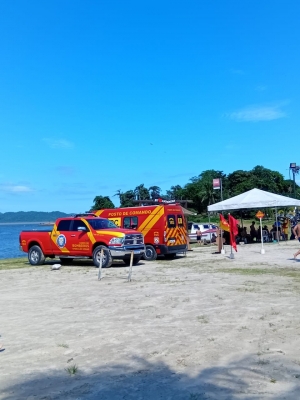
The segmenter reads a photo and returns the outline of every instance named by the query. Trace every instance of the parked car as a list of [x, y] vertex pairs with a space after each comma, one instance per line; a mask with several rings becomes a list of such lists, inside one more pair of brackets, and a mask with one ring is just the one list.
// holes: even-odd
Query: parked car
[[217, 225], [206, 223], [203, 224], [199, 223], [189, 222], [188, 227], [190, 231], [189, 235], [190, 241], [191, 242], [195, 242], [197, 241], [196, 236], [196, 231], [200, 229], [200, 230], [202, 234], [202, 240], [211, 241], [212, 234], [217, 232]]

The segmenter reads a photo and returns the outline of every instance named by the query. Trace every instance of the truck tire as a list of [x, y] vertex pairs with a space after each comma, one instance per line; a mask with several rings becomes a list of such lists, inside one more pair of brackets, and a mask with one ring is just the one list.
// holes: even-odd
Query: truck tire
[[60, 261], [62, 265], [68, 265], [72, 263], [73, 262], [73, 258], [65, 258], [62, 257], [61, 256]]
[[41, 249], [38, 245], [34, 245], [29, 249], [28, 256], [29, 263], [32, 265], [41, 265], [44, 263], [45, 259], [45, 257]]
[[152, 261], [156, 260], [157, 256], [157, 254], [154, 247], [151, 245], [146, 245], [146, 250], [143, 256], [144, 259], [148, 261]]
[[[142, 257], [140, 256], [136, 256], [138, 257], [133, 257], [133, 264], [131, 265], [135, 265], [133, 266], [137, 265], [140, 261]], [[128, 266], [130, 265], [130, 258], [127, 258], [123, 259], [124, 263]]]
[[102, 268], [107, 268], [111, 266], [112, 262], [112, 258], [109, 250], [104, 246], [98, 246], [94, 249], [93, 254], [93, 262], [96, 267], [99, 267], [100, 265], [100, 259], [101, 251], [103, 248], [103, 255], [102, 264]]

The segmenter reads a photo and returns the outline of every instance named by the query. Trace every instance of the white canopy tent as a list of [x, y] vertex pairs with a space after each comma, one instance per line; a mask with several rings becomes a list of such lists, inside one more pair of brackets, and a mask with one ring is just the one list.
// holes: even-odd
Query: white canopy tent
[[230, 210], [234, 210], [260, 208], [274, 208], [281, 207], [296, 206], [300, 207], [300, 200], [295, 199], [275, 194], [255, 188], [253, 189], [218, 203], [208, 206], [208, 212], [213, 212]]
[[[216, 203], [212, 205], [208, 206], [208, 213], [213, 212], [235, 210], [249, 209], [264, 208], [275, 208], [275, 212], [276, 216], [275, 219], [277, 222], [277, 207], [283, 207], [296, 206], [300, 207], [300, 200], [295, 199], [275, 194], [255, 188], [241, 194], [220, 202]], [[261, 253], [264, 254], [263, 243], [262, 239], [262, 246]], [[278, 236], [278, 223], [277, 225], [277, 238]], [[261, 220], [260, 223], [261, 226]]]

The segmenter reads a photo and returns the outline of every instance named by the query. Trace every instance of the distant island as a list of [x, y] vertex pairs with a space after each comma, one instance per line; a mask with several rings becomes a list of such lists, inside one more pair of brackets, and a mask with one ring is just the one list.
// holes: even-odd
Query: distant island
[[18, 212], [12, 212], [0, 213], [0, 223], [16, 223], [41, 222], [46, 223], [55, 222], [56, 218], [67, 217], [75, 214], [67, 214], [59, 211], [45, 212], [41, 212], [31, 211], [25, 212], [22, 211]]

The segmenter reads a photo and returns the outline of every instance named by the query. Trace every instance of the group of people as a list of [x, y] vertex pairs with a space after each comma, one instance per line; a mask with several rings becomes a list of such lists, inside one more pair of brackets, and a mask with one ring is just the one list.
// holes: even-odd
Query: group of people
[[[277, 220], [272, 226], [270, 231], [266, 225], [262, 228], [264, 238], [266, 236], [270, 240], [288, 240], [288, 238], [290, 227], [289, 221], [287, 218], [281, 223]], [[241, 242], [248, 243], [258, 242], [262, 240], [261, 235], [261, 231], [260, 226], [257, 230], [255, 226], [255, 221], [252, 221], [250, 228], [250, 233], [247, 232], [247, 227], [242, 227], [238, 226], [238, 234], [236, 237], [236, 242], [237, 244]], [[294, 226], [291, 227], [291, 233], [290, 240], [297, 239], [300, 243], [300, 222], [295, 221]], [[207, 244], [206, 240], [202, 241], [202, 233], [200, 229], [196, 230], [197, 241], [198, 245]], [[230, 243], [230, 236], [228, 232], [224, 231], [223, 234], [223, 239], [224, 243]], [[211, 240], [211, 244], [217, 244], [217, 237], [215, 233], [212, 233]], [[294, 254], [294, 259], [300, 254], [300, 250]], [[227, 239], [226, 234], [228, 237]]]
[[250, 226], [250, 232], [248, 233], [246, 227], [241, 228], [240, 226], [238, 229], [238, 235], [237, 240], [242, 241], [246, 243], [260, 242], [262, 240], [261, 233], [263, 234], [263, 240], [271, 241], [274, 240], [288, 240], [289, 228], [289, 223], [286, 218], [282, 224], [278, 221], [273, 224], [270, 230], [267, 225], [262, 226], [262, 232], [259, 226], [256, 230], [255, 221], [252, 221], [252, 224]]
[[[272, 226], [270, 231], [266, 225], [262, 228], [263, 236], [265, 236], [270, 240], [288, 240], [290, 232], [290, 240], [297, 239], [300, 243], [300, 222], [294, 221], [291, 227], [288, 219], [287, 218], [281, 223], [277, 220]], [[249, 243], [262, 240], [261, 236], [261, 232], [260, 228], [256, 229], [255, 226], [255, 221], [252, 221], [249, 234], [247, 232], [247, 227], [241, 228], [240, 226], [238, 229], [237, 243], [238, 242], [244, 241], [245, 243]], [[300, 250], [294, 254], [294, 259], [300, 254]]]

